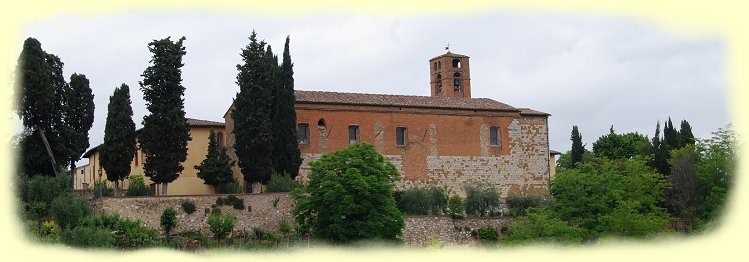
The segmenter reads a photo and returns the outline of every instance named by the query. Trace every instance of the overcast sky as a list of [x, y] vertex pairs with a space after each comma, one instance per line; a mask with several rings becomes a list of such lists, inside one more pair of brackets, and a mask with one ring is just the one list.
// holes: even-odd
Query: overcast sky
[[727, 84], [725, 43], [719, 34], [708, 32], [689, 37], [666, 31], [657, 24], [629, 17], [553, 13], [525, 13], [496, 11], [478, 15], [353, 16], [339, 14], [323, 14], [289, 17], [225, 15], [205, 12], [159, 13], [153, 12], [128, 12], [107, 16], [60, 15], [31, 25], [23, 31], [25, 37], [37, 37], [45, 51], [58, 55], [65, 64], [64, 71], [67, 78], [73, 73], [83, 73], [89, 78], [95, 97], [95, 122], [89, 134], [92, 147], [102, 142], [108, 101], [115, 87], [126, 82], [130, 87], [136, 126], [140, 129], [143, 116], [147, 113], [138, 82], [151, 56], [146, 45], [154, 39], [186, 37], [183, 73], [186, 116], [220, 122], [238, 89], [235, 81], [240, 50], [249, 43], [248, 37], [253, 29], [280, 54], [286, 36], [290, 35], [296, 89], [429, 96], [429, 59], [445, 52], [444, 47], [449, 43], [452, 52], [471, 56], [472, 97], [486, 97], [518, 107], [527, 107], [552, 114], [549, 120], [551, 149], [564, 152], [570, 149], [570, 132], [573, 125], [578, 125], [587, 149], [613, 125], [617, 132], [639, 132], [652, 138], [657, 120], [662, 122], [670, 116], [676, 126], [683, 118], [689, 121], [696, 136], [704, 138], [731, 121], [726, 98]]

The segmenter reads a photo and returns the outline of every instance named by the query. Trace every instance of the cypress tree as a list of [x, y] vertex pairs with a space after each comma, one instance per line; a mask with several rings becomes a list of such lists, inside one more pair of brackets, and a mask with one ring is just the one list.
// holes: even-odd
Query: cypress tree
[[680, 125], [680, 129], [679, 134], [680, 132], [682, 146], [690, 145], [694, 145], [695, 141], [695, 138], [692, 132], [692, 130], [690, 124], [686, 121], [688, 120], [682, 120], [681, 124]]
[[144, 173], [154, 182], [162, 185], [161, 195], [167, 195], [168, 184], [177, 179], [184, 168], [181, 163], [186, 160], [187, 152], [187, 142], [191, 140], [189, 133], [189, 129], [185, 115], [183, 99], [185, 88], [181, 83], [181, 76], [182, 58], [186, 53], [183, 43], [185, 37], [180, 38], [176, 43], [168, 37], [161, 40], [155, 40], [147, 45], [152, 55], [151, 64], [142, 75], [144, 79], [140, 82], [147, 108], [151, 114], [144, 116], [143, 127], [138, 137], [140, 145], [147, 160], [144, 164]]
[[232, 169], [231, 169], [235, 162], [228, 157], [226, 153], [226, 149], [222, 147], [220, 148], [217, 143], [214, 130], [211, 128], [209, 135], [209, 143], [206, 157], [199, 165], [193, 166], [197, 171], [198, 169], [197, 176], [204, 180], [204, 184], [210, 185], [215, 187], [218, 193], [228, 193], [219, 191], [222, 185], [235, 182], [233, 175]]
[[571, 166], [575, 167], [576, 163], [582, 162], [583, 158], [583, 155], [585, 151], [584, 146], [582, 143], [582, 138], [577, 126], [573, 126], [572, 132], [571, 135], [572, 146], [570, 154], [571, 154]]
[[[668, 163], [668, 146], [665, 140], [661, 140], [660, 135], [660, 124], [658, 121], [657, 125], [655, 135], [652, 140], [652, 145], [651, 150], [653, 154], [653, 159], [649, 162], [649, 166], [653, 167], [655, 169], [660, 173], [664, 175], [670, 174], [670, 171]], [[665, 136], [665, 129], [664, 134]]]
[[73, 132], [68, 141], [69, 146], [72, 153], [70, 161], [71, 174], [75, 167], [75, 163], [90, 145], [88, 133], [93, 124], [95, 107], [93, 100], [94, 96], [89, 85], [89, 81], [84, 74], [74, 74], [70, 78], [70, 82], [69, 89], [66, 91], [67, 109], [65, 121], [71, 128]]
[[274, 135], [273, 152], [274, 168], [275, 172], [281, 174], [288, 173], [293, 179], [298, 175], [298, 171], [302, 161], [297, 139], [296, 118], [294, 89], [293, 66], [291, 59], [289, 49], [289, 37], [287, 36], [284, 47], [282, 62], [278, 76], [276, 93], [274, 97], [274, 110], [273, 125]]
[[669, 151], [672, 149], [676, 149], [681, 148], [680, 137], [680, 136], [679, 132], [675, 129], [671, 120], [670, 116], [664, 128], [664, 139], [663, 139], [668, 148], [667, 150]]
[[129, 176], [131, 169], [131, 162], [134, 156], [136, 149], [136, 140], [135, 125], [132, 118], [133, 113], [129, 91], [129, 87], [125, 84], [115, 89], [113, 94], [110, 98], [108, 106], [108, 110], [104, 134], [104, 142], [101, 147], [100, 152], [100, 160], [102, 168], [106, 171], [108, 180], [114, 183], [115, 196], [119, 195], [119, 181], [123, 180]]
[[[271, 106], [273, 100], [270, 85], [273, 81], [271, 59], [267, 57], [265, 50], [266, 43], [262, 41], [258, 42], [254, 30], [250, 37], [250, 43], [240, 52], [244, 64], [237, 65], [238, 72], [237, 81], [240, 91], [236, 97], [231, 115], [234, 121], [234, 127], [233, 132], [235, 136], [234, 150], [245, 181], [245, 192], [249, 191], [250, 185], [257, 183], [264, 183], [268, 181], [273, 171], [272, 160]], [[258, 192], [257, 188], [253, 188], [252, 192]]]

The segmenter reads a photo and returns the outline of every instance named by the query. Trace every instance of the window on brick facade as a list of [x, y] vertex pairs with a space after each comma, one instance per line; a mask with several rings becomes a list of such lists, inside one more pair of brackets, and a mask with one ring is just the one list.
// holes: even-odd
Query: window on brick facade
[[455, 91], [459, 91], [461, 88], [461, 74], [459, 73], [455, 73], [454, 76], [454, 89]]
[[134, 165], [137, 166], [139, 165], [138, 151], [136, 149], [134, 156]]
[[442, 78], [441, 74], [438, 74], [436, 77], [436, 83], [437, 87], [436, 91], [437, 93], [441, 93], [442, 91]]
[[218, 132], [216, 136], [217, 145], [219, 149], [224, 148], [225, 144], [224, 143], [224, 134], [222, 132]]
[[490, 129], [490, 145], [495, 146], [499, 146], [500, 144], [500, 135], [499, 128], [495, 126], [492, 126]]
[[359, 127], [356, 125], [350, 125], [348, 129], [349, 137], [349, 144], [354, 144], [358, 142], [359, 138]]
[[309, 144], [309, 125], [305, 123], [299, 123], [298, 126], [298, 143], [301, 144]]
[[438, 61], [437, 64], [437, 68], [440, 69], [441, 69], [441, 61]]
[[452, 62], [454, 68], [459, 68], [461, 67], [461, 63], [459, 59], [453, 59]]
[[396, 145], [399, 146], [405, 146], [406, 144], [406, 128], [404, 127], [396, 127]]
[[326, 123], [325, 124], [325, 120], [324, 118], [320, 118], [317, 123], [318, 126], [321, 127], [325, 127]]

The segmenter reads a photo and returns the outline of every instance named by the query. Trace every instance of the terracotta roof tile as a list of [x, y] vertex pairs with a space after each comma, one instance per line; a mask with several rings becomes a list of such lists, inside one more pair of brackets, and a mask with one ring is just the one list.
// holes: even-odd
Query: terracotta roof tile
[[465, 58], [469, 58], [468, 56], [454, 53], [452, 53], [449, 51], [444, 54], [438, 56], [431, 59], [430, 60], [430, 61], [438, 58], [445, 57], [454, 57]]
[[550, 114], [548, 113], [543, 112], [535, 110], [528, 108], [519, 108], [520, 110], [521, 115], [533, 115], [546, 116], [550, 116]]
[[196, 119], [190, 118], [186, 118], [189, 126], [221, 126], [221, 127], [225, 126], [225, 123], [221, 122], [217, 122], [213, 121]]
[[518, 109], [506, 104], [487, 98], [456, 98], [438, 97], [376, 94], [349, 93], [318, 91], [311, 91], [295, 90], [296, 102], [301, 103], [339, 104], [362, 105], [408, 107], [455, 109], [481, 110], [502, 111], [518, 111]]

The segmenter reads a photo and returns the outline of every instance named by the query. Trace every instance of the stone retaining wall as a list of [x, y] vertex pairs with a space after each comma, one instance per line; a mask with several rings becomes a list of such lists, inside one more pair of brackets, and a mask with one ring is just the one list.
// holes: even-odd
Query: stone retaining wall
[[438, 240], [441, 245], [448, 246], [463, 246], [475, 244], [478, 240], [471, 236], [471, 232], [487, 226], [492, 226], [500, 230], [502, 226], [510, 222], [510, 218], [475, 218], [453, 219], [448, 216], [406, 216], [405, 219], [406, 224], [403, 235], [404, 241], [408, 246], [427, 246], [432, 239]]

